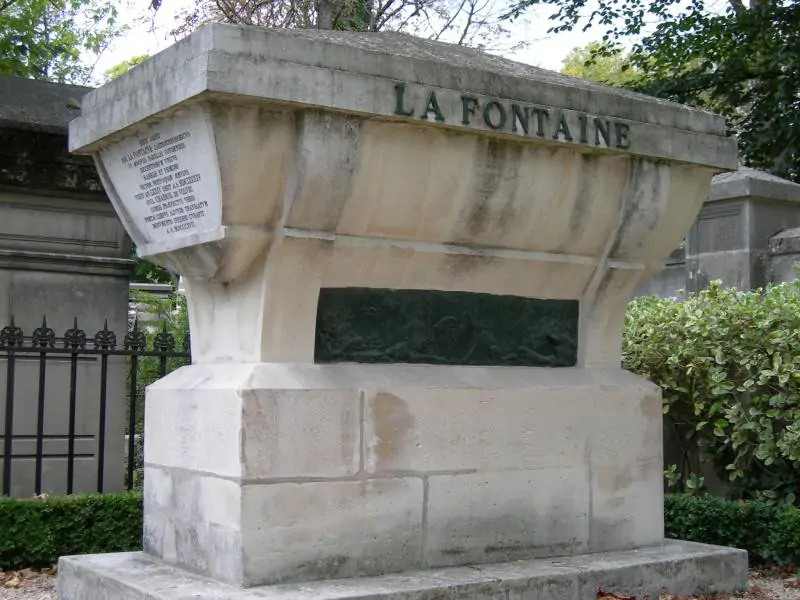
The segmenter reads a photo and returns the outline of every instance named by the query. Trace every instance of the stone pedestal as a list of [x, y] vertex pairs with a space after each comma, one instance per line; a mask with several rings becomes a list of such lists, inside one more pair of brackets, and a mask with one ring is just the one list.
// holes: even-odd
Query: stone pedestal
[[[593, 566], [607, 561], [615, 588], [727, 591], [745, 585], [746, 559], [741, 552], [694, 546], [689, 557], [663, 541], [660, 398], [656, 387], [620, 369], [620, 333], [626, 303], [640, 279], [658, 270], [691, 225], [715, 172], [736, 167], [735, 143], [723, 137], [723, 120], [682, 107], [604, 88], [452, 46], [402, 36], [252, 29], [212, 25], [88, 96], [71, 130], [72, 149], [95, 155], [105, 186], [139, 251], [185, 277], [192, 332], [193, 363], [149, 387], [145, 429], [145, 557], [75, 558], [63, 561], [61, 598], [90, 600], [115, 591], [127, 598], [175, 598], [178, 589], [217, 598], [271, 597], [292, 582], [317, 598], [406, 597], [381, 577], [414, 572], [420, 597], [439, 597], [456, 585], [472, 598], [507, 598], [528, 571], [498, 566], [509, 561], [547, 559], [525, 568], [553, 574], [564, 556], [568, 578], [549, 577], [549, 593], [584, 576], [568, 597], [594, 598]], [[508, 585], [488, 586], [456, 567], [491, 564]], [[712, 563], [700, 576], [685, 565]]]

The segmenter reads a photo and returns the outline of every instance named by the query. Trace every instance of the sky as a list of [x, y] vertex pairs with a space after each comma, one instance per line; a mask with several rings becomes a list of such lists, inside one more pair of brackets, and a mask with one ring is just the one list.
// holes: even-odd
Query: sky
[[[94, 71], [95, 84], [102, 83], [104, 72], [119, 63], [138, 55], [147, 54], [152, 55], [174, 43], [168, 32], [174, 25], [176, 16], [182, 8], [192, 4], [194, 0], [164, 0], [154, 19], [150, 18], [149, 0], [128, 0], [118, 6], [121, 22], [139, 21], [125, 36], [118, 40], [100, 56]], [[514, 39], [527, 41], [527, 47], [514, 52], [496, 52], [501, 55], [520, 62], [553, 70], [560, 70], [563, 60], [572, 48], [585, 45], [599, 35], [598, 31], [583, 33], [579, 31], [548, 34], [547, 30], [553, 24], [547, 18], [546, 8], [536, 7], [526, 15], [526, 21], [519, 21], [509, 25]]]

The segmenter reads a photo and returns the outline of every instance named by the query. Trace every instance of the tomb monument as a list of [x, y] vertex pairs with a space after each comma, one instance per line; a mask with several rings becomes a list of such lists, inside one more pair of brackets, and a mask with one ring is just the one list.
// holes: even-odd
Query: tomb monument
[[94, 156], [105, 188], [140, 254], [177, 272], [185, 281], [192, 332], [192, 363], [148, 388], [145, 422], [144, 552], [61, 558], [58, 581], [62, 600], [147, 599], [594, 599], [599, 588], [634, 594], [728, 592], [745, 586], [748, 560], [742, 551], [664, 539], [660, 389], [620, 368], [621, 332], [626, 305], [637, 283], [657, 272], [692, 225], [715, 174], [737, 168], [736, 145], [717, 116], [625, 91], [594, 85], [464, 48], [393, 34], [364, 34], [209, 25], [83, 98], [82, 113], [70, 126], [71, 151]]

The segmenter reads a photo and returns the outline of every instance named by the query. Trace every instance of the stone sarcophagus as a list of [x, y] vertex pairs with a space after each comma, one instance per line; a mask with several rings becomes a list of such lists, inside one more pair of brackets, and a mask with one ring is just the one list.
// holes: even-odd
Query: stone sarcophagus
[[[161, 380], [147, 391], [144, 555], [65, 559], [61, 572], [63, 598], [94, 598], [87, 581], [108, 591], [167, 563], [176, 577], [194, 573], [271, 596], [286, 584], [355, 578], [363, 592], [392, 574], [423, 570], [432, 594], [446, 585], [433, 569], [564, 556], [572, 597], [593, 597], [573, 579], [584, 557], [643, 549], [658, 576], [621, 582], [622, 589], [671, 588], [693, 592], [702, 578], [685, 575], [685, 561], [714, 558], [705, 579], [720, 592], [742, 584], [747, 563], [739, 552], [669, 546], [663, 539], [660, 393], [656, 387], [620, 369], [621, 330], [626, 305], [636, 284], [658, 271], [691, 226], [715, 173], [736, 168], [736, 142], [725, 137], [723, 119], [674, 104], [579, 81], [465, 49], [398, 35], [250, 29], [213, 24], [87, 96], [69, 134], [73, 151], [94, 155], [106, 189], [141, 254], [182, 274], [187, 284], [194, 363]], [[349, 595], [328, 583], [311, 598], [385, 597]], [[509, 598], [516, 585], [468, 597]]]

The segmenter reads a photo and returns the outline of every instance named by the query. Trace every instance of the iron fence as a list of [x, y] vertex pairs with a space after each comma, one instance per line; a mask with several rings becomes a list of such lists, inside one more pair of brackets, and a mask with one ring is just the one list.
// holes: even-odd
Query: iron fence
[[[12, 466], [15, 460], [24, 460], [32, 467], [33, 491], [38, 496], [48, 487], [50, 492], [72, 494], [75, 489], [75, 459], [87, 459], [94, 462], [95, 490], [101, 493], [105, 491], [108, 472], [106, 461], [108, 436], [122, 436], [128, 449], [124, 461], [124, 487], [130, 490], [135, 486], [136, 442], [142, 435], [144, 388], [155, 379], [162, 377], [169, 371], [191, 361], [188, 333], [179, 346], [165, 324], [160, 331], [143, 330], [135, 319], [128, 329], [119, 348], [117, 335], [108, 328], [108, 323], [91, 337], [76, 322], [59, 338], [46, 320], [28, 336], [16, 325], [12, 316], [11, 322], [0, 330], [0, 377], [5, 359], [5, 389], [2, 437], [2, 495], [9, 496], [12, 492]], [[53, 484], [45, 486], [44, 465], [47, 459], [66, 464], [65, 488], [53, 491]], [[66, 403], [66, 423], [51, 418], [45, 427], [49, 412], [62, 411]], [[66, 449], [59, 452], [45, 449], [52, 440], [65, 441]], [[89, 442], [90, 451], [76, 452], [76, 442]], [[115, 412], [114, 427], [108, 427], [109, 405]], [[29, 451], [15, 450], [15, 442], [17, 446], [27, 444]], [[82, 433], [78, 433], [77, 418], [80, 413]], [[25, 429], [24, 433], [15, 432], [15, 426]], [[27, 415], [14, 415], [21, 408]], [[115, 362], [116, 368], [110, 370], [110, 362]], [[120, 414], [123, 404], [127, 415]]]

